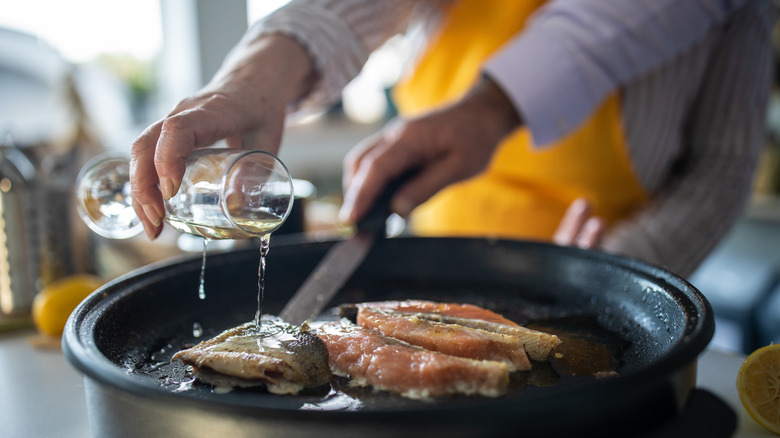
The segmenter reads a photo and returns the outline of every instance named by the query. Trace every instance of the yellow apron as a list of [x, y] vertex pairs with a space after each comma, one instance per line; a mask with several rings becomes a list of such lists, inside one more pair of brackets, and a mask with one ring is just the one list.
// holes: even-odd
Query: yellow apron
[[[577, 129], [557, 143], [540, 148], [533, 148], [529, 130], [520, 128], [499, 145], [486, 171], [469, 180], [450, 186], [416, 209], [411, 216], [412, 231], [420, 235], [445, 236], [483, 236], [547, 240], [551, 238], [569, 204], [579, 196], [590, 200], [595, 213], [610, 222], [628, 215], [647, 198], [631, 167], [621, 122], [619, 95], [611, 96]], [[394, 99], [402, 115], [414, 115], [458, 99], [472, 86], [478, 77], [483, 61], [522, 29], [527, 19], [545, 0], [526, 1], [508, 0], [459, 0], [446, 11], [439, 33], [434, 37], [411, 76], [402, 80], [394, 89]]]

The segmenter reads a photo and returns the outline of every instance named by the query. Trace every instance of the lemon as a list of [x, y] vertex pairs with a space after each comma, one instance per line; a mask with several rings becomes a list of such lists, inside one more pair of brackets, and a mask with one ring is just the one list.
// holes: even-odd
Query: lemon
[[780, 344], [773, 344], [758, 349], [749, 355], [739, 369], [736, 384], [738, 393], [741, 401], [746, 410], [755, 421], [772, 432], [780, 434]]
[[36, 296], [33, 302], [32, 313], [34, 323], [40, 333], [49, 336], [60, 336], [64, 329], [67, 319], [80, 302], [104, 283], [99, 278], [86, 274], [77, 274], [56, 281], [43, 288]]

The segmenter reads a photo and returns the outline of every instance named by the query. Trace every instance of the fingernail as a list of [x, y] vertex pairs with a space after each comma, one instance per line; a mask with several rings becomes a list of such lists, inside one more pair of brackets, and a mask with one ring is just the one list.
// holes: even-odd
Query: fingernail
[[354, 208], [354, 203], [355, 197], [351, 190], [347, 189], [344, 193], [344, 195], [341, 208], [339, 209], [338, 216], [339, 221], [346, 224], [352, 223], [350, 219]]
[[170, 199], [174, 195], [173, 190], [174, 187], [171, 179], [167, 177], [160, 177], [160, 188], [162, 195], [166, 200]]
[[351, 218], [353, 204], [351, 202], [347, 203], [345, 202], [340, 209], [338, 213], [338, 218], [340, 222], [345, 223], [350, 223], [350, 216]]
[[149, 228], [148, 226], [144, 225], [144, 229], [145, 233], [150, 240], [154, 240], [155, 238], [154, 231]]
[[579, 198], [572, 202], [570, 206], [570, 208], [573, 212], [580, 213], [587, 210], [589, 207], [589, 203], [583, 198]]
[[154, 207], [150, 205], [144, 205], [143, 210], [147, 218], [156, 228], [160, 225], [162, 218]]
[[603, 229], [603, 222], [600, 218], [594, 217], [590, 217], [583, 226], [583, 230], [578, 238], [577, 246], [584, 249], [591, 249], [596, 247], [601, 237], [601, 232]]

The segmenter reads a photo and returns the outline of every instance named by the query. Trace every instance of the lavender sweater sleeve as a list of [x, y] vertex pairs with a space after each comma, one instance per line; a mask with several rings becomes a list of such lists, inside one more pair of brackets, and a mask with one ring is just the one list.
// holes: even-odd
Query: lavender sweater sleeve
[[508, 43], [484, 65], [484, 71], [500, 84], [522, 115], [537, 145], [552, 143], [579, 125], [608, 94], [638, 75], [646, 72], [679, 53], [704, 36], [713, 25], [722, 20], [747, 0], [554, 0], [537, 12], [525, 30]]

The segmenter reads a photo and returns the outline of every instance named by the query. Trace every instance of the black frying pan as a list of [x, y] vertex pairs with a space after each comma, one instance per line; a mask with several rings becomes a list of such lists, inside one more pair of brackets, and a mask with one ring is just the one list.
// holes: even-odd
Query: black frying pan
[[[298, 396], [279, 396], [252, 389], [217, 395], [207, 386], [179, 387], [185, 377], [183, 365], [166, 361], [181, 347], [253, 318], [256, 309], [258, 250], [246, 250], [208, 256], [205, 301], [198, 298], [199, 257], [144, 268], [104, 286], [79, 306], [69, 321], [62, 341], [68, 360], [85, 375], [90, 422], [96, 436], [421, 436], [582, 435], [614, 433], [621, 436], [646, 431], [678, 415], [695, 386], [695, 360], [713, 336], [714, 324], [709, 304], [690, 284], [665, 270], [636, 261], [607, 254], [537, 243], [472, 239], [436, 239], [406, 238], [380, 241], [342, 291], [334, 299], [333, 304], [377, 300], [414, 298], [473, 303], [496, 311], [521, 323], [578, 330], [610, 348], [617, 377], [605, 378], [561, 376], [553, 386], [537, 386], [516, 378], [508, 395], [499, 398], [457, 397], [424, 402], [349, 387], [342, 382]], [[269, 254], [263, 313], [277, 313], [333, 242], [301, 243], [276, 239]], [[204, 327], [204, 337], [196, 338], [192, 327]]]

